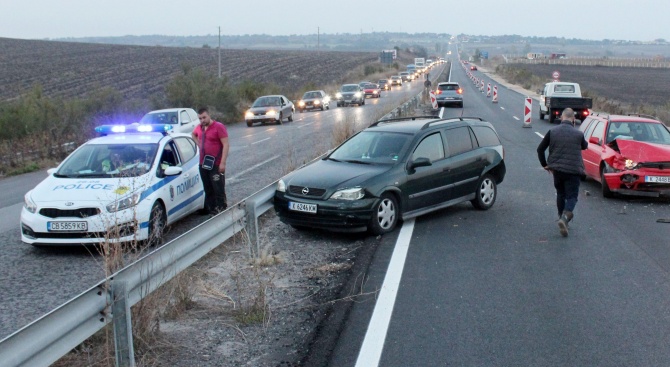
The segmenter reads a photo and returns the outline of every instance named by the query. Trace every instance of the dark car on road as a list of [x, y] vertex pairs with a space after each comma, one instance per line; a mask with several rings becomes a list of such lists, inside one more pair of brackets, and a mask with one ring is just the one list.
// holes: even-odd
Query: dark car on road
[[391, 89], [391, 85], [389, 80], [387, 79], [380, 79], [377, 84], [378, 84], [383, 91], [386, 91]]
[[354, 104], [361, 106], [365, 104], [365, 96], [363, 88], [358, 84], [343, 84], [336, 95], [338, 107]]
[[298, 101], [297, 108], [301, 113], [307, 110], [316, 110], [318, 109], [322, 111], [329, 109], [329, 105], [330, 99], [326, 93], [322, 90], [311, 91], [305, 92], [301, 99]]
[[335, 231], [369, 231], [375, 235], [392, 231], [398, 222], [469, 200], [476, 208], [484, 210], [491, 208], [497, 197], [497, 185], [503, 181], [506, 172], [503, 147], [493, 125], [478, 118], [466, 118], [440, 119], [429, 116], [379, 121], [349, 139], [323, 158], [287, 175], [278, 181], [274, 199], [274, 207], [281, 221], [297, 228], [312, 227]]
[[442, 82], [438, 84], [436, 92], [436, 98], [438, 107], [443, 106], [451, 105], [455, 105], [459, 107], [463, 107], [463, 90], [457, 82]]
[[601, 183], [602, 195], [610, 198], [616, 194], [653, 197], [670, 196], [670, 131], [663, 123], [653, 116], [635, 115], [621, 115], [591, 114], [579, 125], [589, 146], [582, 154], [586, 175]]
[[248, 127], [252, 126], [254, 122], [259, 122], [263, 123], [268, 122], [274, 122], [278, 124], [282, 124], [283, 120], [293, 121], [293, 113], [295, 112], [295, 108], [292, 102], [282, 95], [259, 96], [245, 114], [245, 120]]

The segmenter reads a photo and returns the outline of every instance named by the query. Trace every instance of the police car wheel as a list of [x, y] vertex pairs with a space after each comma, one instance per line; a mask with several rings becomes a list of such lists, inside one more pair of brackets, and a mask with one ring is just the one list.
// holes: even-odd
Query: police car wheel
[[163, 236], [166, 225], [166, 217], [165, 210], [162, 204], [158, 202], [155, 202], [151, 210], [151, 213], [149, 223], [149, 232], [147, 242], [152, 246], [159, 245], [163, 243]]

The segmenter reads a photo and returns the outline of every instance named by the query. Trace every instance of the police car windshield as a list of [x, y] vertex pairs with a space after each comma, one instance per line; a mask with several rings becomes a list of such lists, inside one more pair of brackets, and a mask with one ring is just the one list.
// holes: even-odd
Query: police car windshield
[[55, 174], [56, 177], [79, 178], [137, 177], [146, 174], [151, 168], [157, 149], [157, 144], [87, 144], [82, 147], [70, 155]]

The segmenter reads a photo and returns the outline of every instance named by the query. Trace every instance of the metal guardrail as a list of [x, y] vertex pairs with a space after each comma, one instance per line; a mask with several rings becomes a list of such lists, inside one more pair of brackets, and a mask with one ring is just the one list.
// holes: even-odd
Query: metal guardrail
[[[134, 357], [130, 307], [154, 291], [238, 232], [246, 231], [251, 257], [259, 256], [258, 225], [257, 219], [271, 208], [276, 185], [276, 181], [222, 213], [199, 225], [115, 273], [81, 294], [0, 341], [0, 360], [3, 366], [9, 367], [30, 366], [47, 366], [55, 362], [108, 324], [113, 321], [117, 366], [135, 366]], [[405, 116], [416, 108], [422, 96], [423, 91], [386, 115], [381, 119]]]
[[130, 313], [130, 307], [135, 304], [201, 258], [223, 242], [242, 230], [255, 234], [250, 236], [250, 252], [258, 254], [257, 218], [271, 208], [276, 181], [231, 208], [201, 224], [141, 258], [71, 300], [0, 341], [0, 359], [2, 366], [49, 366], [111, 322], [114, 321], [117, 366], [134, 366]]

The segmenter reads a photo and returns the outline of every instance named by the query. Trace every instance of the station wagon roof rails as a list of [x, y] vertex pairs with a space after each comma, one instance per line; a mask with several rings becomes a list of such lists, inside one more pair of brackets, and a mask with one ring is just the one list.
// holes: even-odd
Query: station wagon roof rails
[[440, 124], [452, 122], [457, 121], [476, 120], [480, 121], [484, 121], [482, 118], [478, 117], [449, 117], [451, 118], [446, 118], [426, 123], [421, 129], [422, 130], [431, 126], [433, 126], [436, 124]]
[[411, 116], [396, 118], [387, 119], [379, 120], [375, 122], [368, 126], [370, 127], [374, 127], [380, 124], [381, 123], [390, 123], [397, 122], [406, 121], [410, 120], [413, 121], [417, 119], [434, 119], [438, 118], [438, 116], [432, 115], [425, 115], [423, 116]]
[[658, 120], [658, 117], [652, 115], [636, 113], [628, 113], [627, 116], [633, 116], [637, 117], [646, 118], [657, 120]]

